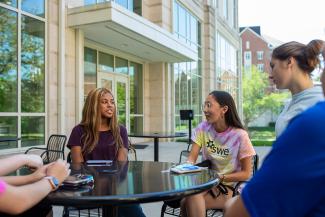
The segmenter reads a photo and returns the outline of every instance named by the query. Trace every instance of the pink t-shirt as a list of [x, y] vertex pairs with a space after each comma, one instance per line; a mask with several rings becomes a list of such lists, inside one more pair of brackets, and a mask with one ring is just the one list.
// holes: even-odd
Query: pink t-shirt
[[6, 183], [4, 181], [0, 180], [0, 196], [5, 192], [6, 188]]
[[213, 164], [213, 169], [217, 170], [218, 173], [223, 174], [229, 174], [234, 172], [241, 171], [240, 159], [255, 155], [256, 154], [248, 135], [246, 131], [242, 129], [229, 127], [226, 131], [220, 133], [216, 132], [213, 126], [207, 122], [203, 120], [194, 131], [192, 138], [192, 140], [202, 148], [203, 159], [210, 159]]

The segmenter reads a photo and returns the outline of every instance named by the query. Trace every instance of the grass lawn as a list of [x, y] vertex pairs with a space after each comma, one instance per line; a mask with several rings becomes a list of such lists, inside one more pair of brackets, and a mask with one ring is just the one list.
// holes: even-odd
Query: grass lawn
[[254, 146], [272, 146], [272, 145], [275, 140], [275, 130], [274, 126], [270, 127], [249, 127], [249, 129], [248, 129], [251, 140]]

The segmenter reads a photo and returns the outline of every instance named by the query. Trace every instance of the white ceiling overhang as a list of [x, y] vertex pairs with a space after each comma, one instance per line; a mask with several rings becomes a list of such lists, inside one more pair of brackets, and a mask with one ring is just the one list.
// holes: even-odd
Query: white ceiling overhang
[[80, 29], [83, 31], [85, 38], [104, 45], [141, 58], [149, 62], [175, 62], [196, 61], [198, 55], [197, 50], [181, 41], [174, 35], [166, 30], [138, 15], [113, 2], [100, 3], [102, 4], [91, 5], [68, 9], [68, 26], [72, 28]]

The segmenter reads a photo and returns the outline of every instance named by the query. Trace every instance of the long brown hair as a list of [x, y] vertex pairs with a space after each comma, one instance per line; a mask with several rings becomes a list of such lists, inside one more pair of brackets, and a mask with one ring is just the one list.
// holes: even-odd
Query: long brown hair
[[[108, 93], [114, 98], [113, 94], [106, 88], [97, 88], [90, 91], [87, 97], [83, 108], [82, 115], [82, 119], [80, 124], [83, 126], [84, 132], [81, 138], [81, 141], [83, 145], [82, 151], [83, 155], [90, 154], [96, 146], [99, 140], [99, 128], [101, 123], [100, 100], [103, 95]], [[117, 108], [115, 101], [115, 109], [112, 118], [108, 118], [107, 120], [109, 128], [112, 132], [115, 142], [116, 150], [115, 157], [119, 148], [123, 147], [122, 139], [120, 133], [120, 128], [118, 123], [117, 114]]]
[[241, 121], [237, 112], [236, 106], [232, 96], [227, 92], [225, 91], [220, 91], [214, 90], [216, 91], [212, 91], [209, 95], [212, 95], [216, 101], [217, 102], [221, 105], [219, 106], [227, 106], [228, 108], [227, 112], [225, 114], [225, 120], [227, 125], [233, 127], [237, 128], [244, 129], [243, 125], [241, 122]]
[[300, 68], [305, 72], [310, 75], [313, 70], [319, 65], [320, 61], [319, 56], [324, 46], [325, 42], [321, 40], [312, 40], [306, 45], [298, 42], [292, 41], [279, 46], [279, 47], [275, 48], [272, 53], [272, 58], [277, 59], [283, 61], [288, 59], [292, 57], [296, 60], [299, 67]]

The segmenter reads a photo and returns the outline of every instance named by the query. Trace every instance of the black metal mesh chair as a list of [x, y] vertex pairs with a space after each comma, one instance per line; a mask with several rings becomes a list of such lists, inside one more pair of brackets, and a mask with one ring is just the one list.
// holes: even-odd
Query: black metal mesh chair
[[45, 148], [36, 147], [32, 147], [26, 150], [25, 153], [26, 155], [29, 151], [34, 150], [43, 150], [43, 151], [40, 156], [45, 164], [56, 161], [58, 159], [65, 159], [64, 152], [65, 145], [67, 138], [65, 135], [62, 135], [54, 134], [50, 136], [47, 143], [47, 147]]
[[[176, 203], [174, 207], [169, 205], [165, 202], [164, 203], [161, 210], [161, 217], [164, 217], [164, 214], [166, 214], [174, 216], [181, 216], [179, 207]], [[223, 216], [223, 210], [221, 209], [211, 209], [206, 211], [206, 216], [208, 217], [212, 217]], [[259, 159], [258, 155], [254, 155], [252, 158], [252, 175], [254, 175], [258, 169]], [[233, 192], [233, 197], [239, 194], [240, 194], [241, 190], [246, 182], [247, 181], [239, 181], [235, 186]]]

